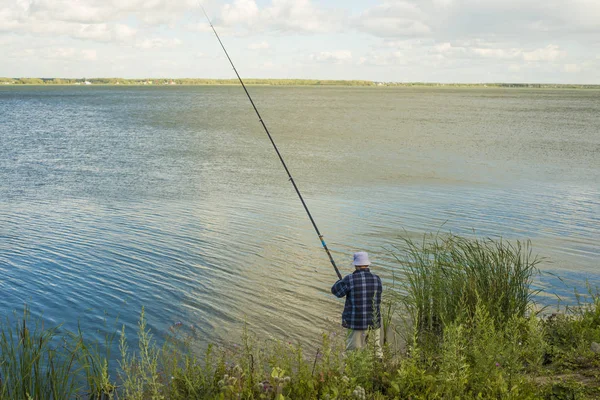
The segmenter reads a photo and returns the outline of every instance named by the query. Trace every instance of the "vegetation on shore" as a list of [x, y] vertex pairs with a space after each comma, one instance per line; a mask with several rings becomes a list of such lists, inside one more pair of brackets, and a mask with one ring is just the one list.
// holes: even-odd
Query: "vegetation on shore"
[[109, 359], [84, 339], [84, 332], [60, 333], [58, 329], [33, 324], [27, 313], [17, 321], [9, 321], [0, 327], [0, 399], [52, 399], [79, 398], [108, 399], [458, 399], [592, 399], [600, 396], [600, 296], [590, 288], [589, 295], [577, 297], [580, 303], [543, 318], [536, 310], [531, 285], [536, 273], [537, 258], [533, 257], [528, 243], [433, 235], [418, 243], [407, 240], [392, 251], [398, 262], [396, 278], [386, 289], [382, 313], [386, 329], [403, 338], [404, 346], [385, 345], [385, 359], [378, 360], [373, 347], [344, 354], [344, 338], [342, 333], [324, 333], [317, 350], [308, 352], [299, 345], [280, 341], [260, 341], [245, 330], [240, 344], [222, 347], [209, 344], [202, 356], [195, 353], [197, 339], [175, 326], [160, 347], [147, 327], [143, 309], [140, 318], [136, 348], [128, 348], [127, 332], [121, 330], [119, 367], [114, 371], [109, 368]]
[[[146, 78], [140, 79], [106, 78], [71, 79], [59, 78], [0, 78], [0, 84], [7, 83], [11, 84], [48, 85], [83, 85], [87, 84], [98, 85], [151, 85], [155, 86], [168, 85], [239, 85], [239, 80], [235, 79], [213, 79], [191, 78], [180, 78], [176, 79], [166, 78]], [[248, 85], [294, 86], [375, 86], [375, 82], [360, 80], [324, 80], [302, 79], [259, 79], [245, 78], [244, 83]]]
[[[586, 84], [567, 84], [513, 83], [439, 83], [417, 82], [384, 82], [364, 80], [328, 80], [306, 79], [263, 79], [245, 78], [244, 83], [248, 85], [289, 86], [364, 86], [409, 87], [478, 87], [501, 88], [542, 88], [575, 89], [600, 89], [600, 85]], [[65, 78], [40, 78], [26, 77], [18, 78], [0, 77], [0, 85], [93, 85], [150, 85], [154, 86], [169, 85], [236, 85], [240, 82], [236, 79], [214, 79], [192, 78], [148, 78], [136, 79], [114, 78], [85, 78], [81, 79]]]

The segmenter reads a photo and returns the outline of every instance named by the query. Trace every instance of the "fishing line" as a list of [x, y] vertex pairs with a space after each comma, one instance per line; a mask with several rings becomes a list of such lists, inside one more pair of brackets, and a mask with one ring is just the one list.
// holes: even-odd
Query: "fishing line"
[[324, 240], [323, 236], [320, 232], [303, 198], [287, 166], [274, 141], [254, 102], [249, 93], [233, 62], [232, 61], [217, 32], [201, 3], [199, 4], [207, 20], [232, 67], [248, 98], [258, 118], [264, 129], [276, 152], [288, 176], [289, 181], [291, 182], [312, 224], [331, 263], [339, 279], [343, 279]]

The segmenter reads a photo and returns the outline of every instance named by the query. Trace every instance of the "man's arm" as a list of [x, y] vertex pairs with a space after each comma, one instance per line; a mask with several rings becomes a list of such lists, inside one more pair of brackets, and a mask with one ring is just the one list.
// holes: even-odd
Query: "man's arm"
[[339, 280], [332, 286], [331, 291], [336, 297], [340, 298], [346, 296], [350, 290], [350, 288], [346, 278]]

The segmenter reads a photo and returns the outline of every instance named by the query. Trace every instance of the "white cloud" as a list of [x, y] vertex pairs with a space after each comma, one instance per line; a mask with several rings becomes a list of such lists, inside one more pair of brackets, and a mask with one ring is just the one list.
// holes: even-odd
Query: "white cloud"
[[549, 33], [567, 35], [588, 36], [600, 33], [600, 1], [594, 0], [548, 0], [544, 1], [534, 0], [455, 0], [443, 9], [432, 7], [428, 8], [428, 13], [435, 21], [436, 30], [447, 37], [455, 38], [468, 36], [473, 37], [477, 36], [496, 37], [500, 36], [511, 37], [517, 40], [532, 40], [544, 33]]
[[384, 42], [384, 46], [386, 47], [398, 49], [407, 50], [413, 49], [413, 48], [422, 46], [425, 43], [419, 39], [409, 39], [405, 40], [388, 40]]
[[449, 42], [444, 42], [434, 46], [434, 52], [440, 53], [444, 55], [453, 56], [455, 56], [459, 54], [463, 54], [467, 52], [467, 48], [460, 46], [455, 46]]
[[454, 58], [478, 58], [500, 60], [521, 60], [532, 63], [537, 62], [554, 62], [567, 56], [566, 51], [562, 50], [558, 45], [550, 44], [544, 47], [530, 50], [508, 46], [500, 43], [486, 43], [485, 41], [478, 40], [474, 41], [467, 41], [461, 42], [462, 46], [457, 46], [450, 42], [444, 42], [433, 45], [432, 52], [441, 54], [445, 57]]
[[97, 60], [97, 54], [96, 50], [90, 49], [86, 49], [81, 51], [82, 58], [89, 61], [93, 61]]
[[115, 24], [112, 28], [113, 38], [117, 40], [124, 41], [132, 38], [136, 35], [137, 31], [136, 29], [124, 24]]
[[593, 0], [572, 0], [567, 3], [557, 0], [552, 0], [546, 4], [542, 3], [536, 3], [530, 0], [530, 9], [538, 14], [537, 18], [531, 26], [534, 29], [547, 32], [560, 31], [572, 33], [577, 32], [582, 33], [586, 33], [600, 32], [600, 24], [597, 23], [600, 19], [600, 2]]
[[171, 48], [179, 46], [182, 41], [176, 38], [172, 39], [156, 38], [152, 38], [150, 39], [146, 39], [136, 44], [136, 48], [137, 47], [144, 49], [167, 48]]
[[148, 24], [159, 24], [171, 22], [182, 16], [185, 11], [198, 10], [198, 2], [193, 0], [152, 0], [148, 1], [140, 0], [80, 0], [76, 1], [68, 0], [45, 0], [27, 1], [19, 0], [18, 2], [28, 4], [27, 10], [30, 18], [40, 20], [44, 19], [84, 23], [98, 23], [121, 20], [128, 16], [134, 16], [141, 21]]
[[567, 54], [565, 51], [561, 50], [558, 46], [554, 45], [549, 45], [544, 48], [535, 50], [528, 52], [523, 52], [523, 59], [526, 61], [530, 61], [534, 62], [541, 61], [555, 61], [564, 58]]
[[21, 50], [17, 56], [22, 59], [26, 59], [37, 60], [41, 59], [55, 61], [97, 61], [97, 51], [94, 49], [79, 49], [72, 47], [44, 47], [42, 48], [29, 48]]
[[483, 58], [500, 59], [514, 59], [519, 57], [522, 53], [522, 49], [507, 48], [509, 49], [499, 48], [472, 48], [471, 51], [473, 55], [479, 56]]
[[264, 41], [261, 42], [253, 43], [248, 46], [248, 49], [255, 50], [262, 50], [269, 49], [270, 46], [268, 42]]
[[191, 0], [118, 0], [17, 0], [13, 2], [2, 0], [0, 4], [0, 31], [24, 34], [43, 35], [62, 35], [78, 39], [101, 41], [127, 41], [133, 38], [138, 29], [122, 22], [132, 18], [143, 24], [156, 24], [171, 23], [183, 17], [186, 10], [193, 9], [198, 11], [198, 2]]
[[103, 23], [99, 24], [60, 23], [59, 23], [56, 23], [45, 26], [49, 34], [60, 34], [80, 39], [85, 39], [103, 42], [108, 42], [112, 41], [117, 42], [126, 42], [134, 39], [137, 33], [136, 29], [124, 24], [107, 24]]
[[505, 48], [487, 45], [479, 41], [470, 42], [466, 41], [458, 45], [449, 42], [445, 42], [434, 45], [431, 52], [433, 54], [440, 54], [447, 58], [464, 58], [475, 59], [480, 58], [489, 59], [506, 60], [519, 58], [523, 50], [512, 48]]
[[564, 71], [568, 73], [578, 73], [582, 71], [582, 67], [580, 65], [576, 64], [565, 64], [564, 67]]
[[321, 32], [329, 32], [334, 31], [340, 28], [341, 22], [339, 12], [328, 12], [314, 6], [310, 0], [272, 0], [272, 5], [264, 10], [264, 15], [269, 24], [277, 29], [285, 31]]
[[201, 22], [187, 23], [183, 26], [187, 31], [196, 32], [208, 32], [212, 33], [212, 28], [208, 25], [206, 21], [199, 21]]
[[[325, 77], [335, 69], [337, 78], [341, 69], [330, 65], [339, 63], [349, 78], [388, 80], [444, 80], [479, 81], [488, 77], [556, 82], [565, 81], [600, 82], [600, 0], [409, 0], [375, 0], [367, 2], [321, 2], [317, 0], [219, 0], [206, 5], [221, 35], [248, 36], [248, 41], [231, 40], [232, 51], [237, 53], [242, 45], [251, 50], [245, 52], [256, 76], [271, 77]], [[0, 0], [0, 68], [8, 74], [42, 72], [44, 76], [98, 71], [102, 74], [145, 75], [158, 72], [173, 76], [180, 74], [213, 77], [225, 76], [219, 63], [208, 62], [194, 69], [187, 67], [200, 50], [210, 56], [211, 60], [223, 57], [212, 47], [215, 43], [196, 0]], [[275, 43], [273, 35], [288, 35], [279, 46], [277, 63], [266, 61], [264, 55]], [[207, 33], [196, 34], [190, 48], [174, 37], [185, 38], [191, 30]], [[163, 52], [141, 51], [154, 48], [171, 49], [167, 58]], [[160, 69], [154, 69], [161, 58], [167, 59]], [[113, 62], [125, 55], [132, 57], [123, 62]], [[93, 69], [88, 61], [95, 61]], [[342, 49], [325, 51], [319, 49]]]
[[28, 2], [30, 7], [27, 7], [27, 17], [34, 20], [46, 21], [50, 20], [67, 22], [90, 23], [101, 23], [111, 19], [111, 15], [115, 11], [108, 2], [103, 3], [96, 3], [92, 1], [39, 0]]
[[518, 64], [510, 64], [508, 68], [509, 68], [509, 71], [515, 72], [519, 72], [522, 68], [522, 66]]
[[224, 5], [221, 11], [221, 15], [217, 22], [227, 27], [238, 26], [254, 32], [269, 30], [285, 32], [325, 33], [339, 30], [343, 24], [343, 16], [340, 11], [334, 12], [322, 9], [314, 5], [311, 0], [271, 0], [270, 4], [262, 9], [259, 8], [255, 0], [236, 0], [232, 3]]
[[254, 0], [235, 0], [233, 4], [225, 4], [222, 9], [221, 14], [221, 22], [226, 25], [245, 24], [251, 24], [258, 18], [259, 14], [258, 6]]
[[373, 52], [366, 56], [360, 58], [357, 65], [387, 66], [398, 65], [405, 65], [406, 63], [405, 54], [400, 51], [394, 51], [390, 52]]
[[389, 2], [370, 8], [354, 19], [354, 24], [360, 30], [381, 37], [425, 36], [432, 32], [426, 21], [428, 16], [416, 5], [407, 1], [396, 1], [394, 2]]
[[327, 52], [323, 52], [312, 54], [309, 57], [311, 60], [319, 62], [332, 62], [337, 64], [346, 62], [352, 60], [352, 55], [351, 51], [345, 50], [337, 50], [339, 51]]
[[46, 57], [45, 58], [68, 59], [73, 59], [78, 56], [77, 55], [77, 50], [73, 48], [57, 48], [53, 49], [49, 49], [46, 53]]
[[366, 19], [360, 23], [362, 30], [369, 32], [377, 36], [386, 37], [417, 36], [425, 35], [430, 33], [431, 29], [421, 21], [415, 21], [399, 17], [383, 17], [379, 18], [374, 18]]
[[[126, 24], [111, 21], [108, 17], [106, 22], [83, 23], [72, 21], [77, 18], [66, 18], [60, 13], [58, 8], [49, 8], [53, 4], [47, 1], [31, 2], [21, 0], [12, 5], [0, 4], [0, 32], [7, 32], [19, 34], [29, 34], [46, 37], [51, 36], [65, 36], [78, 39], [99, 41], [103, 42], [114, 41], [120, 42], [132, 39], [136, 34], [137, 30]], [[82, 11], [79, 19], [99, 21], [105, 14], [93, 16], [91, 11], [87, 12]], [[63, 2], [58, 2], [58, 6], [64, 6]]]

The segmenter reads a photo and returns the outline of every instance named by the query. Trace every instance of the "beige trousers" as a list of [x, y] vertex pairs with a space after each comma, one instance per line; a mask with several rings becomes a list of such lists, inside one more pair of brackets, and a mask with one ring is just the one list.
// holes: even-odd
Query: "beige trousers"
[[348, 329], [347, 337], [346, 342], [346, 351], [349, 351], [364, 348], [372, 339], [374, 342], [375, 349], [377, 358], [383, 358], [383, 353], [381, 345], [381, 331], [379, 327], [378, 329], [360, 330]]

